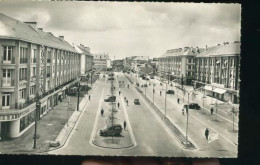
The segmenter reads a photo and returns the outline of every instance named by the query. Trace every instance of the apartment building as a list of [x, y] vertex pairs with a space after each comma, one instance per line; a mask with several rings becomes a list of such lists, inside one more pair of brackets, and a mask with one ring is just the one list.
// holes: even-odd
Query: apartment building
[[80, 59], [80, 66], [81, 66], [80, 70], [80, 74], [82, 74], [82, 75], [87, 73], [88, 72], [92, 70], [93, 64], [93, 56], [90, 52], [90, 48], [89, 47], [85, 47], [83, 44], [77, 45], [75, 44], [73, 45], [75, 49], [76, 49], [79, 54], [81, 54]]
[[183, 77], [183, 83], [190, 86], [195, 77], [195, 58], [196, 56], [204, 51], [204, 49], [196, 47], [196, 48], [189, 47], [185, 47], [183, 48], [182, 48], [167, 50], [166, 53], [159, 57], [158, 70], [159, 75], [164, 78], [169, 80], [170, 81], [175, 80], [180, 83], [181, 83], [181, 77]]
[[108, 54], [106, 53], [102, 53], [104, 54], [95, 54], [93, 60], [93, 69], [99, 71], [106, 71], [112, 68], [111, 65], [111, 59], [110, 59]]
[[[64, 40], [64, 36], [55, 37], [51, 32], [44, 32], [42, 28], [37, 28], [37, 22], [23, 22], [9, 17], [3, 14], [0, 14], [0, 81], [0, 138], [13, 138], [18, 137], [31, 127], [36, 119], [38, 120], [50, 110], [53, 106], [57, 105], [59, 100], [64, 97], [68, 88], [79, 81], [78, 77], [80, 73], [80, 55], [69, 43]], [[36, 100], [40, 100], [41, 107], [35, 119], [36, 105]]]
[[212, 47], [206, 48], [206, 50], [200, 54], [196, 56], [195, 61], [195, 77], [196, 83], [201, 84], [206, 83], [205, 89], [207, 94], [208, 95], [212, 96], [224, 101], [230, 101], [234, 103], [239, 103], [239, 98], [240, 66], [240, 41], [236, 41], [231, 43], [225, 42]]

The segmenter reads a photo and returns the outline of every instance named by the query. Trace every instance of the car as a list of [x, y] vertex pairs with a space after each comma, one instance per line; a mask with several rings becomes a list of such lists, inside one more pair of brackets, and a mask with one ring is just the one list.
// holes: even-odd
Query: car
[[150, 76], [150, 79], [154, 79], [154, 76]]
[[135, 105], [140, 105], [140, 103], [139, 99], [135, 99], [134, 102]]
[[100, 130], [100, 136], [120, 136], [121, 133], [123, 129], [121, 125], [119, 124], [115, 124], [111, 126], [108, 126], [104, 129]]
[[168, 94], [174, 94], [174, 91], [173, 90], [169, 90], [165, 93]]
[[109, 77], [108, 80], [114, 80], [114, 78], [113, 77]]
[[147, 87], [147, 84], [143, 84], [143, 85], [140, 86], [142, 87]]
[[[199, 110], [202, 108], [196, 103], [190, 103], [189, 105], [189, 109], [192, 109]], [[187, 109], [187, 105], [188, 106], [186, 103], [183, 107], [183, 109]]]
[[111, 74], [107, 74], [110, 76], [114, 76], [114, 73], [109, 73]]
[[147, 78], [146, 76], [145, 80], [149, 80], [148, 76]]
[[116, 100], [116, 96], [110, 96], [107, 98], [103, 100], [106, 102], [115, 102]]

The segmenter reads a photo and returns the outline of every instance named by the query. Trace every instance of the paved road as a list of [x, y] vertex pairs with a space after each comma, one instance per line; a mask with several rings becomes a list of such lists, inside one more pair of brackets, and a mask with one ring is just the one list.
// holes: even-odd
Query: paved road
[[[124, 149], [108, 149], [96, 147], [90, 143], [91, 135], [95, 118], [99, 111], [98, 106], [101, 102], [102, 106], [104, 104], [103, 100], [105, 96], [109, 95], [110, 81], [105, 80], [105, 78], [101, 78], [97, 83], [96, 91], [93, 95], [91, 99], [92, 99], [87, 105], [85, 110], [80, 117], [65, 146], [55, 151], [50, 152], [50, 154], [91, 155], [110, 155], [133, 156], [179, 156], [177, 157], [186, 156], [192, 156], [197, 152], [183, 150], [175, 138], [157, 117], [155, 113], [151, 109], [151, 108], [134, 88], [134, 86], [130, 85], [130, 89], [126, 88], [121, 88], [122, 97], [126, 97], [129, 101], [129, 106], [125, 105], [124, 106], [126, 109], [127, 114], [132, 127], [133, 132], [136, 142], [136, 146], [132, 148]], [[128, 81], [124, 75], [120, 73], [117, 79], [120, 81], [124, 81], [126, 84]], [[139, 98], [142, 105], [134, 105], [133, 102], [135, 98]], [[118, 86], [116, 93], [118, 98]]]
[[[188, 135], [189, 139], [195, 143], [199, 149], [196, 153], [197, 156], [210, 156], [231, 157], [235, 157], [237, 154], [237, 147], [235, 144], [237, 143], [238, 137], [236, 133], [232, 133], [228, 132], [230, 125], [228, 121], [221, 119], [220, 118], [220, 122], [214, 122], [215, 117], [208, 114], [202, 114], [201, 111], [190, 110], [189, 121], [189, 128]], [[169, 119], [182, 130], [185, 135], [186, 125], [186, 116], [181, 115], [181, 111], [183, 104], [177, 104], [177, 97], [174, 95], [167, 95], [166, 100], [167, 98], [166, 114]], [[164, 91], [161, 97], [159, 93], [162, 88], [158, 83], [155, 88], [156, 94], [155, 92], [154, 99], [155, 105], [165, 114], [165, 95]], [[211, 133], [219, 133], [219, 139], [213, 142], [208, 144], [206, 140], [205, 141], [204, 130], [208, 127]], [[152, 85], [145, 90], [145, 88], [140, 88], [146, 95], [151, 101], [153, 100]], [[137, 80], [141, 85], [147, 81], [140, 80], [142, 79], [137, 79]], [[129, 78], [136, 82], [135, 76], [129, 76]]]

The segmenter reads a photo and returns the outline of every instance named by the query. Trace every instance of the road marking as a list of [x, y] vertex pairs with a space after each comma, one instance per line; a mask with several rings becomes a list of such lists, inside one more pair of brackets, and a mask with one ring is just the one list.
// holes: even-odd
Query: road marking
[[99, 115], [99, 111], [101, 107], [103, 99], [104, 92], [104, 88], [103, 87], [102, 93], [98, 107], [96, 114], [95, 121], [94, 119], [94, 124], [92, 130], [89, 142], [93, 147], [92, 141], [94, 140], [95, 133], [96, 135], [98, 121]]
[[[165, 125], [165, 124], [160, 118], [154, 111], [155, 110], [152, 110], [152, 114], [159, 120], [157, 120], [160, 124], [161, 122], [161, 125], [165, 130], [168, 134], [173, 135], [174, 135], [174, 136], [177, 140], [178, 142], [177, 143], [180, 147], [180, 149], [184, 150], [184, 149], [181, 145], [179, 141], [174, 133], [172, 133], [171, 129]], [[141, 98], [144, 103], [145, 103], [147, 107], [148, 107], [152, 106], [147, 103], [147, 102], [136, 89], [135, 87], [132, 87], [139, 97], [140, 98]], [[190, 140], [195, 146], [197, 146], [194, 142]], [[178, 127], [177, 128], [182, 132]], [[196, 147], [197, 149], [199, 148], [197, 147]], [[172, 137], [171, 135], [170, 137]]]
[[128, 115], [125, 105], [125, 101], [124, 103], [123, 98], [121, 94], [121, 100], [123, 104], [123, 110], [126, 117], [126, 120], [128, 124], [127, 125], [128, 129], [129, 127], [130, 136], [132, 137], [134, 145], [134, 146], [130, 148], [132, 148], [138, 145], [137, 144], [137, 143], [134, 135], [133, 132], [130, 121]]

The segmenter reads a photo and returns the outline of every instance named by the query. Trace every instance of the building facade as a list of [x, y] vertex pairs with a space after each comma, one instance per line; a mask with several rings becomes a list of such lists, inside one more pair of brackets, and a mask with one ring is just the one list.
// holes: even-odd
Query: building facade
[[190, 86], [195, 77], [195, 57], [202, 52], [203, 52], [203, 49], [199, 48], [185, 47], [183, 48], [182, 48], [167, 50], [167, 52], [160, 57], [159, 56], [158, 70], [158, 74], [162, 77], [169, 80], [170, 81], [175, 80], [180, 83], [181, 83], [181, 79], [183, 76], [183, 83]]
[[85, 47], [85, 46], [81, 44], [79, 45], [73, 44], [75, 45], [73, 45], [75, 49], [76, 49], [79, 54], [81, 54], [80, 61], [80, 74], [82, 75], [86, 74], [86, 73], [91, 71], [93, 67], [93, 56], [90, 52], [90, 48], [89, 47]]
[[104, 54], [96, 54], [92, 57], [94, 57], [93, 60], [93, 69], [97, 71], [106, 71], [110, 69], [111, 69], [111, 61], [108, 54], [106, 53], [102, 53]]
[[206, 84], [205, 89], [208, 95], [212, 96], [224, 101], [230, 101], [234, 103], [239, 103], [239, 95], [240, 69], [239, 71], [240, 65], [240, 42], [236, 41], [232, 43], [225, 42], [222, 44], [208, 48], [202, 53], [196, 56], [195, 63], [196, 70], [195, 71], [195, 82], [199, 84]]
[[[2, 14], [0, 14], [0, 22], [3, 22], [0, 26], [0, 90], [0, 135], [1, 139], [6, 138], [14, 138], [20, 136], [34, 124], [35, 120], [39, 120], [44, 115], [54, 106], [57, 105], [59, 100], [65, 97], [66, 91], [70, 86], [78, 82], [78, 77], [80, 73], [80, 55], [69, 43], [65, 41], [63, 36], [55, 37], [52, 33], [43, 31], [43, 29], [36, 27], [37, 23], [35, 22], [28, 22], [24, 23]], [[36, 111], [36, 99], [41, 103], [40, 109]]]

